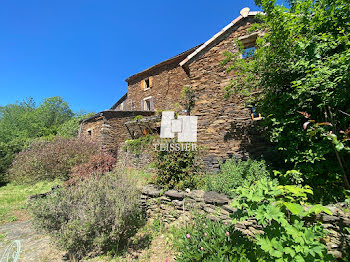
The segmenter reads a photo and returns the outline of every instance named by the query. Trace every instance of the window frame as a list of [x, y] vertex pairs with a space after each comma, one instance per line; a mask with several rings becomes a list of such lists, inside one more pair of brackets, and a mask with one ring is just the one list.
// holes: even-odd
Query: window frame
[[[142, 111], [150, 111], [154, 111], [154, 101], [153, 96], [148, 96], [150, 97], [143, 98], [142, 101], [143, 105], [142, 107]], [[147, 102], [149, 102], [149, 107], [146, 105], [148, 105]], [[153, 110], [152, 109], [153, 106]]]

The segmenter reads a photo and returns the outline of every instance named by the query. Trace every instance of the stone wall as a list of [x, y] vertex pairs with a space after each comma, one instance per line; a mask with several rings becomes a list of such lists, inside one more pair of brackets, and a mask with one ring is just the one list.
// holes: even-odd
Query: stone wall
[[128, 98], [127, 102], [129, 103], [128, 107], [134, 110], [141, 110], [141, 102], [144, 98], [149, 97], [153, 97], [154, 110], [176, 110], [176, 105], [181, 99], [181, 92], [184, 86], [189, 84], [190, 81], [184, 70], [177, 63], [173, 64], [167, 65], [162, 66], [154, 70], [147, 75], [147, 77], [153, 76], [153, 81], [152, 88], [145, 90], [141, 90], [141, 82], [145, 77], [140, 76], [136, 78], [129, 82], [128, 91]]
[[234, 72], [226, 73], [226, 67], [219, 64], [225, 58], [223, 54], [226, 51], [237, 52], [238, 48], [235, 40], [242, 36], [249, 35], [248, 29], [253, 21], [253, 18], [248, 18], [243, 20], [225, 36], [226, 38], [220, 42], [196, 60], [189, 65], [189, 69], [191, 82], [190, 84], [195, 94], [195, 105], [190, 114], [198, 116], [198, 142], [208, 148], [209, 151], [206, 158], [207, 165], [217, 169], [218, 165], [218, 159], [234, 156], [242, 158], [259, 156], [266, 153], [268, 144], [257, 126], [257, 121], [252, 120], [250, 114], [250, 110], [246, 107], [244, 98], [237, 94], [228, 99], [224, 99], [225, 91], [225, 87], [229, 84], [231, 79], [235, 77]]
[[[233, 201], [225, 195], [214, 192], [206, 192], [199, 190], [195, 190], [188, 192], [183, 191], [169, 190], [164, 192], [153, 185], [148, 185], [143, 188], [141, 199], [142, 206], [149, 217], [157, 217], [167, 224], [174, 221], [182, 215], [190, 217], [195, 211], [206, 215], [208, 219], [230, 223], [233, 221], [228, 217], [237, 210], [229, 205]], [[345, 227], [350, 227], [350, 210], [345, 208], [345, 204], [340, 203], [327, 207], [332, 211], [333, 215], [322, 213], [316, 216], [313, 221], [321, 221], [328, 234], [325, 240], [329, 253], [340, 259], [345, 255], [345, 251], [350, 251], [350, 234], [345, 231]], [[238, 222], [234, 225], [236, 229], [240, 231], [245, 235], [253, 236], [257, 233], [262, 233], [261, 228], [254, 219]]]
[[[154, 115], [154, 112], [144, 111], [104, 111], [97, 119], [93, 119], [81, 124], [81, 135], [87, 136], [91, 136], [93, 140], [100, 144], [101, 148], [117, 156], [120, 149], [123, 143], [127, 140], [132, 138], [128, 130], [125, 125], [126, 122], [131, 121], [137, 116], [140, 115], [145, 116], [145, 117]], [[89, 130], [92, 131], [90, 135], [88, 132]]]
[[124, 142], [120, 148], [120, 149], [118, 153], [118, 164], [123, 168], [131, 168], [140, 170], [144, 170], [152, 172], [153, 170], [150, 166], [150, 165], [153, 160], [153, 156], [151, 153], [152, 148], [150, 149], [140, 150], [140, 154], [135, 154], [135, 153], [127, 149]]

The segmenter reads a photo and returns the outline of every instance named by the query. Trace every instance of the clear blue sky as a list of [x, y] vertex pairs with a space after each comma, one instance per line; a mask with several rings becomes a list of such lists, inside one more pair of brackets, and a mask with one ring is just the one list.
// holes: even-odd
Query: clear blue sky
[[240, 10], [248, 5], [253, 11], [258, 10], [253, 0], [238, 0], [166, 1], [74, 0], [13, 0], [0, 2], [0, 105], [4, 105], [32, 97], [38, 102], [47, 97], [62, 96], [75, 112], [81, 110], [98, 112], [110, 108], [127, 90], [127, 84], [124, 80], [129, 76], [171, 57], [207, 40], [239, 15]]

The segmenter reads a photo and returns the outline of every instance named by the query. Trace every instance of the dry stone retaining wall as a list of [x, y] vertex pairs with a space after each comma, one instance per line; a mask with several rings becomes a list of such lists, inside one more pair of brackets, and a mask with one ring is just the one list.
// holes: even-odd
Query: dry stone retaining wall
[[[206, 215], [208, 219], [229, 223], [233, 223], [229, 216], [237, 210], [230, 205], [232, 200], [225, 195], [214, 192], [205, 192], [201, 190], [194, 190], [189, 192], [172, 190], [164, 191], [152, 185], [148, 185], [143, 188], [141, 199], [141, 204], [149, 217], [158, 217], [162, 222], [169, 223], [174, 221], [182, 215], [189, 216], [195, 212], [201, 213]], [[346, 255], [345, 251], [350, 249], [350, 235], [345, 228], [350, 226], [350, 212], [344, 203], [340, 203], [327, 207], [334, 213], [330, 215], [323, 213], [319, 214], [311, 220], [307, 221], [309, 223], [317, 221], [321, 222], [328, 233], [325, 242], [329, 253], [333, 254], [336, 258], [340, 259]], [[240, 231], [245, 235], [253, 236], [258, 233], [262, 233], [261, 228], [254, 219], [238, 222], [234, 225], [236, 229]]]

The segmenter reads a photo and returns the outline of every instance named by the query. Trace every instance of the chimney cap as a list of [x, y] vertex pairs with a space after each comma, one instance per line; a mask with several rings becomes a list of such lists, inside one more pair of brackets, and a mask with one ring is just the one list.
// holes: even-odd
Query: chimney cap
[[248, 7], [244, 7], [246, 8], [241, 9], [240, 14], [242, 17], [247, 17], [250, 11], [250, 8]]

